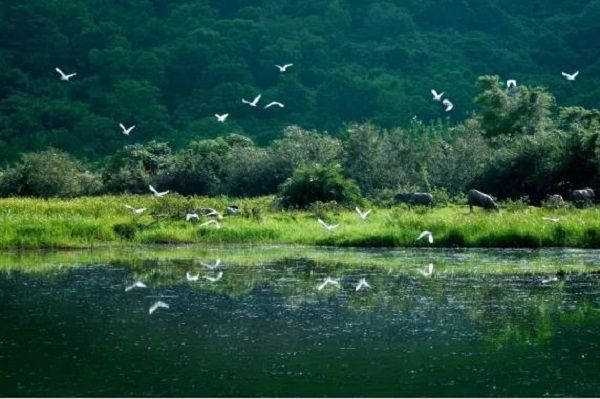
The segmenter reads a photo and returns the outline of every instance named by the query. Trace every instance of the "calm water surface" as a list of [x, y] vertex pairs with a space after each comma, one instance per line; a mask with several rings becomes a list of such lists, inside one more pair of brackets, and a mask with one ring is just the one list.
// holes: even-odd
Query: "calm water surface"
[[[29, 268], [0, 273], [0, 396], [494, 396], [600, 396], [600, 275], [595, 272], [560, 275], [558, 281], [542, 282], [547, 276], [516, 272], [502, 274], [438, 272], [429, 278], [419, 274], [423, 259], [402, 252], [406, 267], [395, 268], [321, 263], [299, 257], [256, 265], [224, 264], [212, 272], [200, 264], [214, 259], [181, 259], [82, 265], [45, 273], [31, 273]], [[524, 252], [491, 257], [480, 251], [476, 263], [485, 269], [486, 262], [527, 262], [532, 253]], [[474, 255], [470, 251], [431, 254], [432, 262], [442, 261], [458, 267]], [[541, 258], [551, 264], [568, 260], [570, 252], [550, 252]], [[592, 271], [599, 270], [600, 253], [583, 253]], [[329, 286], [319, 292], [316, 288], [327, 275], [340, 280], [340, 287]], [[171, 306], [149, 315], [148, 308], [159, 299]], [[366, 278], [373, 289], [357, 292], [354, 288], [360, 278]], [[149, 287], [125, 292], [126, 286], [139, 279]], [[184, 272], [201, 273], [198, 282], [187, 282]], [[213, 284], [202, 277], [215, 275], [222, 270], [223, 278]], [[372, 251], [358, 256], [379, 256]]]

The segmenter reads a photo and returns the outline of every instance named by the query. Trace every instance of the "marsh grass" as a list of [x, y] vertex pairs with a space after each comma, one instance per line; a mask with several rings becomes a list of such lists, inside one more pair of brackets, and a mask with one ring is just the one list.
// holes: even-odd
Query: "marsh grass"
[[[427, 209], [399, 207], [375, 209], [366, 221], [360, 220], [352, 209], [330, 206], [304, 211], [279, 210], [274, 207], [272, 197], [242, 199], [170, 196], [160, 199], [148, 196], [124, 195], [120, 196], [85, 197], [69, 200], [53, 200], [14, 198], [0, 199], [0, 248], [87, 248], [100, 245], [161, 244], [290, 244], [347, 247], [427, 247], [425, 240], [415, 241], [422, 230], [431, 230], [435, 238], [432, 247], [475, 247], [526, 248], [561, 247], [600, 248], [600, 208], [576, 209], [552, 209], [529, 207], [513, 207], [496, 212], [480, 210], [470, 213], [466, 206], [449, 205], [442, 208]], [[224, 216], [220, 230], [210, 226], [201, 228], [197, 223], [184, 222], [185, 214], [208, 206], [221, 210], [232, 203], [241, 207], [242, 214], [234, 216]], [[325, 231], [316, 221], [317, 216], [341, 226], [332, 232]], [[134, 216], [125, 205], [148, 208], [143, 216]], [[546, 221], [543, 217], [561, 218], [558, 223]]]

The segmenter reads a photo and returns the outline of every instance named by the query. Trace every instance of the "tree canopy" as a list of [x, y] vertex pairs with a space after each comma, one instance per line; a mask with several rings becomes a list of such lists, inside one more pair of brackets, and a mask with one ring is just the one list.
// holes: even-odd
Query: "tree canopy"
[[[160, 139], [179, 149], [194, 140], [241, 132], [261, 145], [281, 136], [284, 127], [292, 125], [334, 133], [346, 123], [369, 121], [383, 128], [408, 127], [415, 116], [425, 121], [448, 118], [455, 123], [467, 118], [479, 89], [475, 82], [479, 75], [496, 75], [517, 80], [520, 84], [548, 87], [561, 105], [598, 108], [600, 95], [600, 61], [596, 39], [600, 36], [600, 0], [549, 0], [545, 1], [417, 0], [362, 1], [356, 0], [229, 0], [138, 0], [134, 1], [0, 0], [0, 158], [14, 162], [21, 152], [42, 150], [50, 146], [94, 162], [126, 145]], [[539, 113], [550, 99], [535, 91], [519, 93], [514, 99], [499, 89], [500, 82], [482, 81], [488, 87], [476, 101], [483, 109], [484, 130], [494, 135], [519, 128], [527, 134], [548, 115]], [[241, 97], [252, 98], [262, 92], [263, 101], [280, 100], [286, 108], [253, 108], [241, 103]], [[456, 106], [450, 116], [430, 98], [429, 89], [444, 91]], [[138, 125], [130, 138], [120, 134], [118, 123]], [[567, 82], [559, 73], [581, 70], [577, 82]], [[78, 74], [68, 82], [61, 81], [54, 68]], [[504, 110], [495, 120], [484, 110], [492, 104]], [[218, 123], [212, 114], [230, 112], [227, 123]], [[289, 70], [281, 74], [274, 64], [294, 63]]]

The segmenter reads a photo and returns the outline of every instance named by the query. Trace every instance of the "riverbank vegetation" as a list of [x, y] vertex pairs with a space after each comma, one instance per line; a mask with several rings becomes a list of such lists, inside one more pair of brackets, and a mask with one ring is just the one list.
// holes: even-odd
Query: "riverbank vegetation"
[[600, 187], [600, 112], [577, 107], [556, 108], [553, 96], [543, 88], [523, 85], [507, 90], [497, 76], [484, 76], [479, 79], [481, 91], [475, 100], [480, 111], [461, 123], [439, 122], [426, 124], [414, 118], [407, 128], [384, 129], [370, 123], [346, 125], [336, 136], [292, 126], [285, 129], [283, 135], [266, 146], [258, 146], [250, 138], [233, 133], [212, 139], [197, 139], [178, 150], [160, 140], [126, 145], [111, 156], [91, 162], [83, 162], [57, 149], [23, 154], [18, 162], [8, 165], [0, 173], [0, 196], [22, 196], [71, 198], [79, 196], [128, 193], [147, 194], [149, 185], [184, 195], [250, 197], [279, 194], [286, 205], [304, 207], [316, 201], [331, 201], [361, 203], [360, 197], [386, 206], [396, 193], [410, 191], [437, 192], [448, 200], [475, 188], [501, 199], [525, 199], [538, 206], [550, 194], [561, 194], [566, 200], [573, 189]]
[[[517, 202], [505, 203], [500, 211], [486, 211], [479, 209], [470, 214], [467, 206], [455, 204], [433, 208], [397, 206], [375, 208], [366, 220], [360, 220], [353, 208], [329, 203], [317, 203], [305, 210], [280, 209], [272, 196], [238, 200], [228, 198], [186, 197], [175, 195], [160, 198], [136, 195], [75, 198], [70, 200], [51, 200], [16, 198], [0, 200], [0, 248], [79, 248], [110, 244], [120, 245], [141, 244], [183, 244], [188, 243], [211, 244], [293, 244], [348, 247], [505, 247], [569, 247], [600, 248], [600, 209], [595, 207], [585, 209], [565, 208], [554, 209], [533, 207]], [[198, 222], [185, 220], [186, 213], [197, 212], [202, 215], [202, 208], [214, 208], [221, 211], [230, 205], [238, 205], [242, 211], [236, 215], [223, 215], [218, 229], [213, 225], [199, 226], [212, 218], [201, 216]], [[433, 231], [434, 243], [429, 245], [425, 240], [415, 241], [422, 230]], [[339, 227], [330, 232], [317, 222], [318, 217]], [[124, 205], [147, 209], [138, 217]]]

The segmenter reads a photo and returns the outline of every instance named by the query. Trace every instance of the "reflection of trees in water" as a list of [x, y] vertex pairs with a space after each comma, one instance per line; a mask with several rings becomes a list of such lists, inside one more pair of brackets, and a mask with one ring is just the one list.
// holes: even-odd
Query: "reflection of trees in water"
[[[548, 341], [558, 329], [567, 326], [600, 322], [597, 297], [592, 293], [599, 289], [599, 279], [591, 275], [571, 275], [568, 282], [563, 280], [550, 284], [542, 284], [540, 277], [530, 276], [456, 275], [446, 271], [438, 272], [431, 278], [422, 277], [415, 269], [385, 269], [375, 266], [351, 265], [302, 259], [283, 260], [256, 266], [225, 264], [221, 269], [224, 273], [222, 280], [214, 284], [206, 282], [186, 282], [185, 272], [211, 274], [195, 259], [162, 261], [142, 261], [120, 264], [132, 269], [132, 279], [139, 279], [156, 286], [169, 286], [186, 284], [197, 289], [237, 297], [244, 296], [256, 290], [268, 290], [284, 299], [288, 308], [298, 308], [324, 301], [331, 301], [353, 312], [375, 312], [391, 314], [415, 314], [446, 324], [450, 322], [468, 322], [474, 331], [496, 345], [515, 343], [537, 344]], [[330, 286], [320, 291], [315, 288], [327, 275], [340, 280], [342, 287]], [[373, 289], [356, 292], [354, 287], [363, 276], [367, 278]]]

